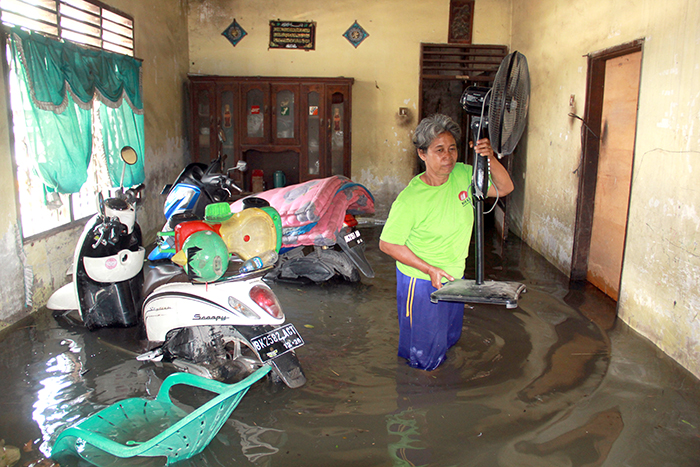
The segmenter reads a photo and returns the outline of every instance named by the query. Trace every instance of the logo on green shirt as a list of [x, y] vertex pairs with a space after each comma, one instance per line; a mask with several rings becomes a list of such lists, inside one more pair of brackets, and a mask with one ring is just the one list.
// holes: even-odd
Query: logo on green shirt
[[460, 201], [462, 202], [462, 207], [466, 206], [469, 201], [469, 199], [468, 201], [469, 196], [467, 191], [461, 191], [458, 196]]

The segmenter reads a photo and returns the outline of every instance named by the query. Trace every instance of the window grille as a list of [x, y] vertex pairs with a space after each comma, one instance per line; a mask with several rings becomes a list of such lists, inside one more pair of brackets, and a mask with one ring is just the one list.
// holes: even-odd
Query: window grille
[[78, 0], [0, 0], [0, 19], [2, 23], [24, 27], [31, 30], [90, 46], [134, 57], [133, 18], [96, 1]]

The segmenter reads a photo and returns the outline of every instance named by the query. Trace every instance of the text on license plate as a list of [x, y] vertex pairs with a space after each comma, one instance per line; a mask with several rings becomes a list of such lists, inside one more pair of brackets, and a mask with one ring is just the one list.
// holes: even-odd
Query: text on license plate
[[364, 242], [359, 231], [358, 230], [354, 230], [344, 236], [344, 239], [348, 246], [352, 248], [353, 246], [361, 244]]
[[258, 352], [263, 363], [268, 360], [273, 359], [289, 351], [304, 345], [304, 341], [292, 324], [289, 323], [259, 336], [254, 337], [250, 340], [252, 344]]

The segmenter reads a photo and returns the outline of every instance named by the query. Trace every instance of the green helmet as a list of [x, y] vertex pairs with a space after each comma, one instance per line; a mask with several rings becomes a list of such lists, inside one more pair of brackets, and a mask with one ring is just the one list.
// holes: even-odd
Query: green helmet
[[213, 282], [221, 278], [228, 268], [229, 258], [229, 254], [226, 245], [221, 237], [214, 232], [210, 231], [199, 231], [191, 234], [185, 241], [182, 248], [186, 258], [183, 267], [192, 281], [202, 283], [209, 282]]

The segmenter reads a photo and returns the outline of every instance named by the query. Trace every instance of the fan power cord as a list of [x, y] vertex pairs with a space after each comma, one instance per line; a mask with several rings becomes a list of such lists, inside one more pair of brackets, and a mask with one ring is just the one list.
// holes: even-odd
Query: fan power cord
[[[493, 206], [488, 211], [483, 213], [484, 215], [489, 214], [494, 210], [500, 198], [499, 190], [493, 179], [489, 169], [489, 181], [496, 191], [496, 199]], [[470, 185], [471, 195], [469, 201], [473, 209], [475, 207], [474, 202], [475, 195], [474, 194], [474, 185], [472, 184]]]
[[490, 172], [489, 170], [489, 179], [491, 183], [491, 185], [495, 188], [496, 192], [496, 198], [494, 203], [492, 207], [488, 211], [484, 213], [484, 215], [489, 214], [494, 211], [495, 207], [496, 207], [500, 197], [499, 191], [497, 186], [494, 182]]

